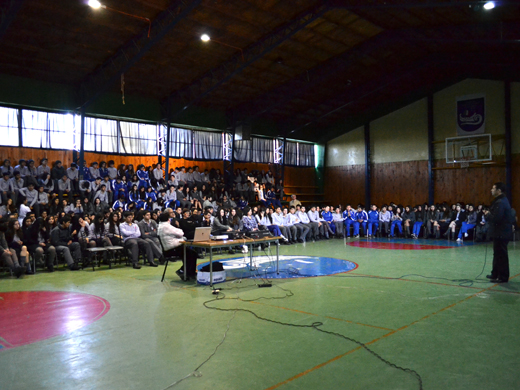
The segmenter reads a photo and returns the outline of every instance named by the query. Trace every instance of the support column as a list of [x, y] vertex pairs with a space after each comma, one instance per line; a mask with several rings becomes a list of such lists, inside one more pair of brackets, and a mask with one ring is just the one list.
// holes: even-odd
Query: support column
[[287, 140], [286, 136], [284, 136], [283, 141], [284, 142], [283, 149], [283, 155], [281, 161], [281, 174], [280, 178], [282, 181], [282, 185], [285, 185], [285, 160], [286, 150]]
[[370, 123], [366, 123], [364, 126], [365, 151], [365, 209], [368, 210], [370, 209], [371, 201], [371, 160], [370, 137]]
[[80, 171], [80, 175], [81, 175], [84, 159], [84, 145], [85, 123], [85, 106], [84, 106], [82, 107], [81, 108], [81, 119], [80, 136], [79, 155], [78, 168]]
[[230, 139], [226, 131], [223, 135], [223, 144], [224, 148], [223, 153], [223, 169], [224, 181], [226, 188], [232, 189], [233, 185], [234, 177], [234, 153], [235, 147], [236, 129], [237, 123], [236, 119], [236, 115], [233, 111], [229, 111], [226, 113], [227, 119], [228, 129], [231, 129]]
[[165, 169], [165, 179], [166, 183], [168, 182], [169, 178], [169, 165], [170, 151], [171, 131], [171, 127], [169, 119], [166, 128], [167, 133], [166, 136], [165, 160], [164, 171]]
[[511, 147], [512, 141], [512, 131], [511, 108], [511, 83], [508, 79], [504, 84], [505, 100], [505, 144], [506, 166], [506, 195], [511, 203], [513, 202], [512, 195], [512, 151]]
[[434, 173], [433, 169], [434, 147], [433, 143], [434, 139], [434, 127], [433, 104], [433, 95], [428, 95], [427, 100], [427, 113], [428, 149], [428, 201], [429, 205], [434, 204]]
[[23, 140], [22, 121], [22, 111], [21, 109], [17, 109], [18, 128], [19, 142], [19, 147], [22, 147], [23, 145]]
[[234, 127], [232, 132], [231, 149], [230, 166], [229, 170], [230, 169], [233, 176], [234, 174], [234, 164], [235, 158], [234, 154], [236, 137], [236, 130]]

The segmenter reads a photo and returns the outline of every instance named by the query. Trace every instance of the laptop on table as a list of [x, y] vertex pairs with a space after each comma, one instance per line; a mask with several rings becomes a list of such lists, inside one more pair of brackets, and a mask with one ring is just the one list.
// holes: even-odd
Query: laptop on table
[[193, 240], [186, 240], [186, 242], [193, 242], [210, 241], [211, 227], [197, 227], [195, 230], [194, 236]]

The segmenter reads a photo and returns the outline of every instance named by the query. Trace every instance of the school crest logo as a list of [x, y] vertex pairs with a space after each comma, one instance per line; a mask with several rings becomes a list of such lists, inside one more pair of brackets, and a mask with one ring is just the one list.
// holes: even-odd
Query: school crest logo
[[475, 95], [457, 98], [457, 135], [468, 135], [481, 134], [485, 132], [485, 96], [481, 95]]

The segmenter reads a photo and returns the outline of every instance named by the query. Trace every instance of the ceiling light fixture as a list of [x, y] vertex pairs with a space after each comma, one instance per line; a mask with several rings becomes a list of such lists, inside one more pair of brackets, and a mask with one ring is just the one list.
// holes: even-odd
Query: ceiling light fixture
[[484, 4], [483, 8], [487, 10], [491, 10], [491, 9], [495, 8], [495, 3], [493, 1], [489, 1]]
[[95, 9], [103, 8], [104, 9], [118, 13], [135, 18], [142, 20], [147, 21], [149, 25], [148, 34], [148, 38], [150, 37], [151, 25], [151, 20], [148, 18], [143, 17], [127, 13], [107, 6], [101, 3], [97, 0], [89, 0], [88, 3], [89, 6]]
[[88, 5], [93, 8], [96, 9], [103, 8], [107, 8], [101, 4], [98, 0], [89, 0]]

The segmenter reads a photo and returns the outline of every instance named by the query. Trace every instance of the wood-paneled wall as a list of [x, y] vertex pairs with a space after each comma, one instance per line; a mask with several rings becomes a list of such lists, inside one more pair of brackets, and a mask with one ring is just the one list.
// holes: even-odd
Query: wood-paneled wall
[[[455, 203], [459, 201], [467, 203], [481, 204], [490, 204], [492, 200], [490, 191], [494, 183], [499, 181], [506, 182], [505, 166], [496, 166], [490, 165], [485, 167], [473, 168], [466, 168], [434, 170], [434, 197], [437, 202]], [[436, 161], [436, 167], [449, 167], [454, 164], [448, 164], [444, 161]]]
[[325, 200], [330, 201], [332, 205], [340, 205], [344, 206], [347, 204], [364, 204], [365, 200], [365, 165], [346, 165], [348, 166], [327, 167], [325, 170]]
[[[371, 171], [371, 198], [372, 202], [379, 205], [392, 201], [397, 203], [414, 205], [428, 201], [428, 161], [410, 161], [400, 162], [373, 164]], [[434, 199], [436, 203], [446, 202], [451, 203], [457, 202], [490, 204], [492, 200], [490, 189], [495, 182], [506, 180], [505, 166], [497, 166], [489, 165], [484, 167], [461, 169], [440, 169], [434, 170]], [[334, 204], [350, 204], [365, 203], [365, 165], [350, 165], [350, 166], [330, 167], [325, 168], [325, 199], [329, 200]], [[518, 209], [520, 205], [520, 155], [513, 155], [512, 162], [512, 206]], [[450, 167], [444, 161], [440, 160], [435, 162], [435, 167]]]
[[387, 204], [391, 202], [406, 205], [411, 205], [428, 202], [428, 178], [427, 161], [408, 161], [406, 162], [397, 162], [373, 164], [371, 172], [371, 202], [378, 205]]
[[[0, 147], [0, 162], [7, 158], [11, 160], [11, 164], [15, 166], [19, 159], [33, 159], [38, 167], [42, 158], [48, 158], [50, 166], [56, 159], [61, 161], [66, 168], [73, 162], [73, 154], [71, 150], [52, 150], [32, 148], [4, 147]], [[151, 166], [157, 163], [157, 156], [135, 156], [104, 154], [100, 153], [85, 152], [85, 159], [89, 165], [94, 161], [98, 162], [103, 161], [107, 162], [113, 159], [116, 167], [123, 163], [126, 165], [133, 164], [135, 169], [139, 165]], [[285, 167], [285, 185], [307, 185], [311, 186], [315, 185], [315, 168]], [[176, 167], [184, 166], [188, 167], [198, 165], [201, 171], [214, 168], [223, 171], [223, 163], [220, 161], [197, 161], [182, 159], [176, 159], [170, 158], [169, 163], [170, 170]], [[261, 170], [268, 171], [270, 168], [269, 164], [249, 163], [235, 163], [235, 168], [246, 168], [250, 171], [255, 170]]]
[[284, 175], [285, 179], [285, 185], [290, 186], [316, 186], [316, 171], [314, 167], [303, 168], [293, 167], [285, 167]]

